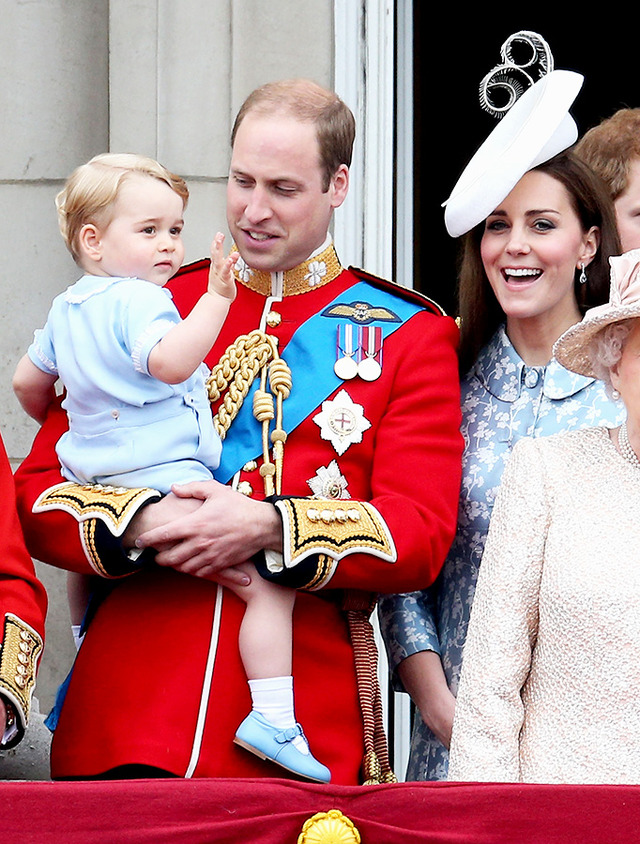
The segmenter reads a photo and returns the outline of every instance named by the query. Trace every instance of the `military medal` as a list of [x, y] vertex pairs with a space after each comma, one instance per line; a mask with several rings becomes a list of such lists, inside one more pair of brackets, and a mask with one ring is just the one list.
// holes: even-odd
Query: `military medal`
[[336, 461], [332, 460], [327, 467], [323, 466], [318, 469], [315, 476], [307, 481], [308, 484], [316, 498], [331, 499], [347, 499], [351, 498], [350, 494], [347, 490], [348, 483], [342, 474]]
[[363, 380], [371, 382], [376, 380], [380, 377], [382, 369], [382, 328], [378, 326], [366, 326], [359, 329], [361, 333], [359, 346], [360, 358], [357, 367], [357, 373]]
[[363, 405], [355, 404], [344, 388], [331, 400], [327, 400], [322, 403], [322, 411], [313, 417], [313, 421], [320, 427], [321, 438], [330, 442], [339, 456], [347, 450], [351, 444], [362, 442], [363, 433], [371, 427], [371, 422], [365, 418]]
[[358, 365], [355, 358], [357, 349], [353, 336], [354, 332], [354, 325], [347, 323], [341, 323], [338, 325], [337, 338], [337, 357], [334, 367], [335, 375], [343, 380], [349, 380], [358, 375]]

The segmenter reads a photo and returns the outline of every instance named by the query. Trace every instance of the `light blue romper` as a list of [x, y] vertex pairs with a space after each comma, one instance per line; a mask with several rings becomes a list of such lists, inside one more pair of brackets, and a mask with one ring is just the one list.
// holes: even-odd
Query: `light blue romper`
[[208, 369], [203, 365], [186, 381], [173, 385], [166, 384], [148, 374], [148, 357], [153, 346], [181, 319], [168, 290], [138, 278], [99, 277], [86, 275], [54, 299], [45, 327], [37, 331], [27, 354], [42, 371], [61, 377], [67, 393], [63, 403], [69, 418], [69, 430], [59, 439], [56, 448], [65, 478], [82, 483], [99, 483], [128, 487], [149, 487], [168, 493], [172, 484], [211, 479], [220, 459], [221, 442], [214, 428], [204, 382]]

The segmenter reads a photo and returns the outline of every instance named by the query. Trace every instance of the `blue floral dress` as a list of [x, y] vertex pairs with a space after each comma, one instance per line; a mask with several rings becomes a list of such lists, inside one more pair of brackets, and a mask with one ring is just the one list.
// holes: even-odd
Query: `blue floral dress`
[[[385, 596], [379, 602], [379, 617], [392, 671], [407, 657], [417, 652], [430, 650], [440, 654], [448, 684], [453, 694], [457, 693], [463, 650], [478, 572], [494, 503], [504, 468], [516, 442], [525, 437], [544, 437], [559, 432], [599, 425], [616, 427], [626, 416], [623, 404], [612, 401], [606, 394], [602, 382], [569, 372], [553, 359], [545, 366], [526, 367], [501, 327], [483, 350], [461, 384], [462, 428], [465, 444], [457, 533], [440, 575], [433, 587], [419, 592]], [[407, 780], [442, 780], [447, 778], [448, 752], [415, 712]], [[403, 688], [396, 675], [396, 688]]]

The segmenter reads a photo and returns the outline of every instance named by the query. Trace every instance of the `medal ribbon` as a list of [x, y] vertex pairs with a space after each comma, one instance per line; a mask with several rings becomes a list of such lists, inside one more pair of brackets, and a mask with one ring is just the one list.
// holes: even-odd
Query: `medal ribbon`
[[[293, 385], [291, 393], [284, 404], [284, 430], [289, 433], [305, 420], [317, 407], [344, 382], [335, 375], [333, 368], [336, 354], [336, 327], [334, 321], [316, 313], [300, 326], [280, 354], [291, 370]], [[244, 464], [262, 453], [262, 438], [261, 427], [253, 416], [253, 395], [260, 380], [256, 378], [230, 429], [230, 434], [223, 444], [220, 466], [214, 473], [217, 480], [226, 484]], [[398, 315], [400, 322], [386, 322], [375, 328], [380, 330], [383, 339], [389, 336], [403, 324], [423, 308], [419, 305], [362, 281], [340, 293], [328, 307], [340, 304], [348, 305], [355, 300], [367, 301], [372, 307], [386, 307]]]

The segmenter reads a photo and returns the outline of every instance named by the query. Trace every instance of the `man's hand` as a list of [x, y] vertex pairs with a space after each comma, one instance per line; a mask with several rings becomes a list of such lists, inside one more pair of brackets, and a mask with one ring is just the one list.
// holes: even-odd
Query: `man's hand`
[[[193, 510], [161, 523], [157, 522], [148, 530], [147, 525], [134, 543], [138, 548], [153, 547], [157, 550], [156, 563], [187, 574], [214, 579], [232, 578], [238, 585], [247, 585], [247, 574], [225, 570], [250, 559], [256, 553], [264, 549], [281, 550], [282, 543], [280, 519], [275, 508], [269, 503], [250, 499], [215, 481], [207, 481], [173, 486], [171, 498], [177, 498], [177, 509], [186, 505]], [[150, 505], [141, 512], [140, 517], [157, 505]]]

